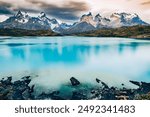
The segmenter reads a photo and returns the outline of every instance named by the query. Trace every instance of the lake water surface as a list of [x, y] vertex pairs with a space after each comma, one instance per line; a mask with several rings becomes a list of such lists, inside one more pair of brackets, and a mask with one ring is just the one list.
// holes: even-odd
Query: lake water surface
[[110, 85], [120, 86], [123, 82], [127, 86], [131, 86], [128, 81], [131, 80], [143, 81], [150, 82], [150, 41], [142, 40], [138, 40], [122, 38], [107, 38], [85, 37], [0, 37], [0, 77], [9, 76], [9, 75], [14, 76], [14, 80], [19, 80], [20, 76], [29, 75], [34, 75], [32, 82], [38, 86], [48, 89], [49, 88], [59, 88], [63, 84], [68, 83], [71, 76], [73, 76], [81, 81], [81, 82], [95, 84], [95, 78], [99, 78]]

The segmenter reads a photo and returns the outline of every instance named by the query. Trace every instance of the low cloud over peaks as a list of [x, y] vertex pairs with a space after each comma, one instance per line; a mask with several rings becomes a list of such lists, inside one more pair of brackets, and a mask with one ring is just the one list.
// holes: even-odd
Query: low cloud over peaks
[[41, 9], [46, 13], [54, 17], [66, 20], [74, 20], [78, 19], [78, 15], [80, 12], [84, 12], [89, 11], [89, 7], [87, 3], [83, 2], [69, 1], [63, 2], [63, 3], [61, 6], [59, 3], [59, 6], [57, 2], [56, 4], [49, 3], [45, 1], [25, 0], [37, 6]]

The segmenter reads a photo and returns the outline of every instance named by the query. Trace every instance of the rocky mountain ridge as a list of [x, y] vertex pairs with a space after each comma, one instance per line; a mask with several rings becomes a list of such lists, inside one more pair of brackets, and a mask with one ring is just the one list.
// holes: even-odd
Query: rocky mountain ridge
[[13, 16], [9, 17], [6, 21], [0, 23], [0, 29], [11, 29], [15, 28], [17, 29], [36, 30], [51, 30], [57, 33], [62, 34], [70, 34], [86, 32], [102, 29], [106, 29], [123, 27], [127, 27], [139, 25], [149, 25], [149, 24], [145, 22], [136, 14], [124, 13], [126, 12], [120, 13], [114, 13], [112, 14], [108, 17], [100, 16], [102, 15], [98, 14], [94, 17], [90, 11], [88, 14], [86, 14], [82, 15], [78, 22], [76, 22], [70, 25], [66, 23], [60, 23], [54, 18], [51, 19], [47, 17], [47, 15], [43, 12], [40, 13], [39, 16], [35, 17], [30, 16], [27, 12], [24, 12], [18, 11], [18, 13]]

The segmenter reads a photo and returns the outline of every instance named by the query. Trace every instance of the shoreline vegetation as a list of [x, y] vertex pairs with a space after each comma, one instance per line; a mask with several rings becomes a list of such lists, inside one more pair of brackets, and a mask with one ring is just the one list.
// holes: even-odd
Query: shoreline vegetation
[[0, 29], [0, 36], [12, 36], [16, 37], [25, 36], [60, 36], [60, 35], [50, 30], [33, 30], [19, 29]]
[[130, 27], [125, 27], [110, 29], [101, 29], [93, 31], [86, 33], [76, 34], [79, 36], [95, 37], [122, 37], [129, 38], [144, 39], [150, 39], [150, 26], [134, 26]]
[[[122, 84], [122, 88], [113, 87], [109, 87], [106, 83], [97, 78], [95, 80], [98, 85], [96, 86], [94, 86], [88, 87], [79, 81], [75, 78], [74, 77], [70, 78], [70, 83], [66, 85], [72, 90], [68, 91], [65, 91], [60, 88], [60, 90], [55, 90], [48, 92], [49, 93], [43, 91], [42, 93], [37, 95], [35, 92], [36, 88], [36, 86], [34, 85], [30, 85], [31, 81], [31, 76], [25, 76], [19, 80], [12, 82], [12, 76], [9, 77], [5, 78], [3, 78], [0, 82], [0, 100], [46, 100], [44, 99], [51, 100], [150, 100], [150, 83], [133, 81], [128, 81], [131, 83], [137, 86], [139, 88], [133, 89], [125, 88], [124, 84]], [[66, 93], [67, 92], [70, 96], [67, 97], [61, 94]]]
[[107, 28], [96, 30], [91, 31], [87, 32], [72, 34], [61, 34], [54, 32], [51, 30], [34, 30], [18, 29], [0, 29], [0, 36], [73, 36], [90, 37], [121, 37], [130, 38], [141, 39], [145, 39], [149, 40], [150, 38], [150, 26], [144, 26], [140, 25], [138, 26], [134, 26], [126, 27], [107, 29]]

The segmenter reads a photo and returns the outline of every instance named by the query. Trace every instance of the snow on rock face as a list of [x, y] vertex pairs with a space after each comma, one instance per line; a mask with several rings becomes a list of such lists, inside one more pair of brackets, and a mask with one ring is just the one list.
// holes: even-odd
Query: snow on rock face
[[56, 19], [49, 19], [44, 12], [41, 12], [39, 16], [38, 17], [40, 21], [38, 21], [42, 24], [40, 25], [49, 25], [53, 31], [54, 28], [59, 26], [59, 24]]
[[95, 21], [97, 24], [97, 28], [99, 28], [108, 27], [110, 22], [110, 19], [103, 17], [99, 14], [98, 13], [95, 17]]
[[68, 29], [73, 25], [69, 25], [65, 23], [61, 23], [60, 26], [60, 27], [64, 29]]
[[101, 22], [102, 18], [103, 17], [99, 14], [98, 13], [95, 17], [95, 21], [97, 22]]
[[89, 14], [85, 15], [84, 15], [80, 18], [80, 22], [85, 22], [90, 24], [94, 26], [95, 28], [97, 25], [97, 24], [93, 19], [92, 13], [90, 11]]
[[110, 22], [110, 19], [103, 17], [99, 14], [97, 14], [93, 19], [92, 13], [88, 13], [90, 14], [84, 15], [82, 16], [80, 20], [80, 22], [84, 22], [88, 23], [92, 25], [96, 28], [102, 28], [106, 26], [107, 28]]
[[23, 23], [24, 24], [28, 22], [29, 20], [29, 14], [28, 16], [27, 12], [23, 12], [19, 11], [18, 12], [15, 16], [17, 18], [14, 20], [20, 22], [18, 23]]
[[41, 12], [39, 16], [41, 18], [46, 17], [46, 14], [43, 12]]
[[113, 13], [110, 17], [112, 27], [117, 27], [126, 26], [141, 25], [145, 25], [148, 23], [146, 23], [140, 19], [138, 15], [134, 13], [135, 14], [123, 13], [125, 12], [121, 13]]
[[38, 23], [43, 26], [48, 27], [50, 27], [53, 31], [54, 28], [59, 26], [59, 24], [56, 19], [49, 19], [45, 13], [43, 12], [41, 12], [37, 18], [35, 17], [30, 17], [26, 12], [24, 13], [20, 11], [18, 11], [18, 13], [14, 16], [16, 17], [15, 21], [17, 21], [17, 22], [25, 24], [28, 23], [29, 19], [31, 23], [32, 22], [34, 24]]

